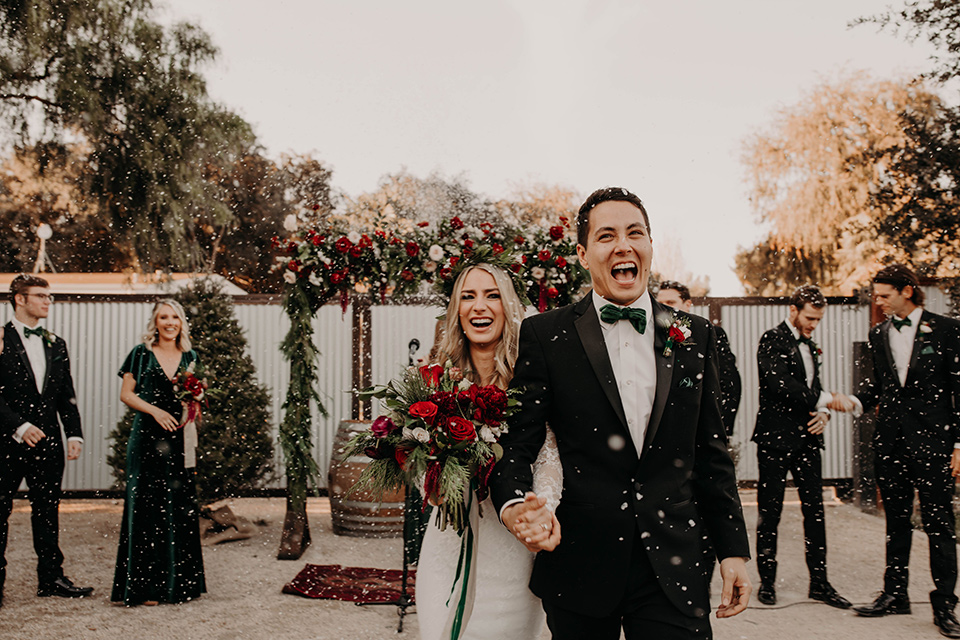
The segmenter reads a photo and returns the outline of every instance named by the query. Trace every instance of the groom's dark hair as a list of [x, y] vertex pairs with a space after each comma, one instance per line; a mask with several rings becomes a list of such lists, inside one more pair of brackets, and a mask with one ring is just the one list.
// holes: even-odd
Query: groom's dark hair
[[648, 234], [650, 233], [650, 224], [647, 212], [640, 198], [626, 189], [619, 187], [607, 187], [595, 191], [585, 200], [578, 211], [577, 222], [577, 242], [586, 248], [589, 232], [589, 221], [590, 211], [599, 204], [608, 201], [622, 201], [631, 203], [641, 211], [646, 225]]

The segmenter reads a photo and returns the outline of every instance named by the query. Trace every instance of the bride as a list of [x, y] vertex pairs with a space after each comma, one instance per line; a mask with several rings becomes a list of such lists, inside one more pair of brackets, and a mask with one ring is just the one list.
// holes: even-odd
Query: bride
[[[467, 590], [461, 634], [456, 636], [456, 597], [450, 597], [458, 581], [461, 538], [451, 527], [442, 532], [432, 517], [425, 534], [418, 563], [416, 586], [416, 604], [422, 640], [446, 640], [450, 638], [489, 638], [527, 640], [540, 636], [545, 617], [539, 600], [527, 589], [535, 556], [500, 523], [491, 500], [488, 496], [480, 505], [479, 527], [476, 531], [475, 590], [461, 583], [460, 590]], [[456, 279], [446, 314], [446, 325], [438, 356], [441, 364], [448, 359], [476, 384], [506, 388], [510, 381], [517, 356], [519, 328], [524, 315], [523, 306], [508, 272], [497, 265], [482, 263], [465, 267]], [[534, 493], [547, 504], [549, 520], [529, 523], [523, 534], [527, 543], [559, 535], [559, 526], [553, 512], [559, 502], [562, 488], [562, 473], [554, 435], [550, 431], [534, 466]]]

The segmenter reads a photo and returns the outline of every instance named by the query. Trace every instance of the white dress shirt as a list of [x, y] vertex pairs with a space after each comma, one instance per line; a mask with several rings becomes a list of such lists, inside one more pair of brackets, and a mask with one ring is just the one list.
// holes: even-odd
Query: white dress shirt
[[[17, 332], [23, 345], [29, 363], [33, 372], [38, 393], [42, 393], [46, 372], [46, 354], [42, 336], [33, 335], [26, 337], [25, 330], [27, 326], [14, 317], [12, 323]], [[23, 436], [29, 428], [35, 426], [29, 422], [25, 422], [13, 433], [13, 439], [19, 443], [23, 441]], [[83, 438], [75, 437], [69, 437], [68, 442], [72, 441], [83, 442]]]
[[[784, 321], [790, 330], [794, 338], [798, 343], [798, 348], [802, 361], [805, 370], [806, 384], [808, 388], [812, 387], [816, 365], [814, 360], [815, 356], [812, 352], [809, 344], [805, 342], [800, 342], [800, 334], [798, 329], [787, 319]], [[825, 410], [827, 404], [833, 400], [833, 394], [829, 392], [821, 391], [816, 407], [818, 411]]]
[[907, 317], [911, 322], [910, 326], [903, 326], [899, 331], [891, 324], [888, 334], [889, 345], [898, 377], [901, 387], [905, 385], [916, 336], [922, 314], [922, 308], [917, 306]]
[[[638, 333], [630, 321], [622, 320], [609, 324], [600, 320], [605, 344], [616, 380], [626, 419], [628, 430], [634, 443], [638, 457], [641, 453], [656, 394], [657, 374], [654, 348], [655, 322], [649, 293], [645, 291], [642, 296], [628, 306], [646, 312], [646, 328], [643, 334]], [[593, 291], [593, 304], [599, 319], [601, 308], [607, 304], [616, 304], [608, 301]]]

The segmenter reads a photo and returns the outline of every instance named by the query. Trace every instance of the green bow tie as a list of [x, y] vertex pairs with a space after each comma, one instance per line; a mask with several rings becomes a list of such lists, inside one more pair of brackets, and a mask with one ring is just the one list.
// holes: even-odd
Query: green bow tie
[[909, 317], [901, 319], [895, 316], [891, 316], [891, 321], [894, 327], [898, 332], [905, 326], [911, 326], [911, 321]]
[[798, 343], [806, 343], [811, 349], [811, 350], [815, 348], [815, 344], [812, 338], [805, 336], [801, 334], [798, 339]]
[[611, 304], [607, 304], [600, 308], [600, 316], [602, 321], [609, 324], [612, 324], [622, 319], [628, 319], [638, 333], [643, 334], [646, 327], [646, 314], [644, 310], [627, 307], [618, 307]]
[[32, 334], [42, 338], [44, 335], [44, 329], [39, 326], [35, 328], [24, 327], [24, 333], [25, 337], [29, 338]]

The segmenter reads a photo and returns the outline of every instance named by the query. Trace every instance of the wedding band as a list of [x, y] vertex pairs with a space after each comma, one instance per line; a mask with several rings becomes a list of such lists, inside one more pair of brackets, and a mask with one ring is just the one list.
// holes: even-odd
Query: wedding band
[[548, 525], [545, 523], [540, 523], [540, 525], [539, 525], [542, 529], [544, 531], [548, 531], [549, 529]]

